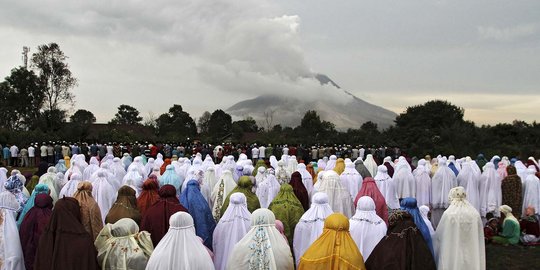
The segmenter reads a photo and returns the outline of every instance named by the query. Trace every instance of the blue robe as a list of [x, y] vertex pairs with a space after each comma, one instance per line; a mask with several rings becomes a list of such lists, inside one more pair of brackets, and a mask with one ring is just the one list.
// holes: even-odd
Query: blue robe
[[429, 229], [425, 223], [417, 206], [417, 202], [415, 198], [407, 197], [409, 198], [403, 198], [400, 203], [401, 209], [406, 211], [410, 213], [413, 218], [414, 222], [420, 231], [430, 250], [434, 254], [433, 246], [431, 236]]
[[186, 188], [182, 192], [180, 197], [180, 201], [183, 206], [186, 207], [193, 218], [196, 232], [196, 235], [202, 238], [204, 245], [210, 249], [212, 249], [213, 232], [216, 226], [216, 224], [211, 211], [207, 202], [202, 195], [200, 191], [199, 183], [195, 180], [190, 180], [187, 184]]

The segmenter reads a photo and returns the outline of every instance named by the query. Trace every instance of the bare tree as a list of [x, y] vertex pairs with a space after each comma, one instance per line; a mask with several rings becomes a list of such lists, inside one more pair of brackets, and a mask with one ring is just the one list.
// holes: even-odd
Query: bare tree
[[156, 121], [157, 117], [155, 115], [152, 111], [148, 111], [146, 116], [143, 119], [143, 125], [149, 127], [157, 127], [157, 123]]
[[270, 131], [273, 128], [274, 124], [274, 115], [276, 110], [274, 109], [268, 109], [263, 113], [264, 117], [262, 127], [263, 125], [266, 131]]

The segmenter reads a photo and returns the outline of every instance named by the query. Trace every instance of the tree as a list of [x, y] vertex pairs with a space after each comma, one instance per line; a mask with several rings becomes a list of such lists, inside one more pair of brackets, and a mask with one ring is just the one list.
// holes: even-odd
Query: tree
[[35, 128], [40, 117], [41, 110], [43, 106], [45, 86], [33, 71], [28, 70], [23, 67], [12, 69], [10, 76], [6, 77], [4, 82], [0, 86], [1, 90], [0, 95], [0, 111], [1, 125], [6, 128], [15, 130]]
[[152, 111], [149, 111], [146, 117], [144, 117], [143, 122], [143, 126], [149, 127], [153, 129], [156, 129], [157, 127], [156, 119], [157, 121], [157, 119], [155, 115]]
[[476, 137], [476, 130], [473, 122], [467, 122], [463, 119], [464, 113], [463, 108], [458, 107], [446, 101], [434, 100], [425, 103], [425, 104], [408, 107], [405, 112], [396, 117], [395, 121], [396, 125], [387, 131], [387, 135], [401, 147], [408, 149], [410, 155], [415, 155], [422, 156], [428, 153], [433, 154], [443, 154], [472, 155], [477, 147], [471, 139]]
[[240, 140], [243, 136], [243, 134], [248, 132], [252, 133], [254, 132], [258, 132], [259, 128], [255, 120], [251, 117], [247, 117], [243, 120], [241, 120], [233, 122], [231, 127], [233, 139], [238, 140]]
[[40, 119], [38, 122], [38, 127], [42, 130], [48, 131], [52, 133], [55, 133], [61, 130], [64, 126], [66, 122], [66, 111], [62, 110], [45, 110], [41, 115]]
[[74, 101], [74, 95], [71, 91], [77, 84], [77, 79], [73, 77], [68, 65], [66, 61], [68, 57], [61, 51], [59, 45], [55, 43], [51, 43], [47, 45], [40, 45], [37, 52], [32, 55], [32, 62], [31, 66], [38, 72], [40, 78], [46, 87], [44, 92], [46, 100], [45, 103], [45, 110], [52, 111], [56, 111], [60, 110], [61, 105], [72, 105]]
[[265, 111], [264, 110], [263, 116], [264, 114], [264, 119], [262, 124], [267, 132], [271, 131], [274, 125], [273, 125], [275, 110], [270, 109]]
[[206, 111], [205, 111], [199, 119], [197, 125], [201, 134], [207, 134], [208, 132], [208, 127], [211, 116], [210, 112]]
[[322, 121], [320, 117], [316, 111], [308, 110], [304, 115], [298, 128], [298, 133], [305, 141], [305, 143], [310, 144], [317, 142], [332, 142], [336, 137], [336, 133], [335, 126], [333, 123], [326, 121]]
[[195, 122], [188, 113], [184, 111], [181, 105], [174, 104], [167, 113], [160, 115], [156, 120], [156, 124], [158, 133], [161, 137], [173, 140], [186, 140], [187, 138], [195, 136], [197, 132], [197, 130]]
[[71, 123], [75, 123], [83, 125], [90, 125], [96, 122], [96, 118], [93, 113], [87, 110], [82, 109], [78, 109], [71, 117], [70, 115], [70, 121]]
[[115, 117], [108, 123], [111, 124], [136, 125], [140, 124], [140, 121], [142, 121], [142, 117], [139, 116], [139, 111], [135, 108], [131, 106], [123, 104], [118, 107], [118, 111], [115, 115]]
[[82, 109], [78, 109], [70, 118], [70, 136], [75, 139], [79, 141], [83, 141], [89, 134], [90, 129], [92, 124], [96, 122], [96, 118], [92, 112]]
[[219, 141], [230, 135], [232, 130], [232, 117], [228, 114], [222, 110], [218, 109], [212, 113], [208, 125], [208, 130], [210, 135], [215, 141]]

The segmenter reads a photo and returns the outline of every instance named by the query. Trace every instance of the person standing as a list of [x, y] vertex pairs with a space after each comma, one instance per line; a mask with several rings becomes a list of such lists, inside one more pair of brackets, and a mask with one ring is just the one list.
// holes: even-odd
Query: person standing
[[58, 142], [54, 145], [54, 164], [55, 164], [59, 161], [57, 160], [63, 159], [62, 151], [63, 149], [62, 145]]
[[10, 148], [11, 164], [12, 166], [17, 167], [18, 165], [18, 159], [19, 149], [14, 143]]
[[256, 144], [255, 144], [251, 150], [251, 155], [253, 163], [254, 164], [256, 163], [259, 158], [259, 149]]
[[2, 154], [4, 161], [4, 165], [6, 166], [10, 166], [10, 150], [9, 145], [5, 144], [7, 145], [3, 148]]
[[40, 148], [39, 147], [40, 151], [40, 155], [41, 161], [43, 161], [47, 162], [47, 145], [43, 142]]
[[26, 148], [22, 148], [20, 151], [19, 155], [20, 157], [20, 167], [28, 167], [29, 165], [28, 159], [29, 160], [28, 154], [28, 150]]
[[52, 144], [53, 143], [49, 143], [46, 148], [46, 152], [47, 158], [49, 163], [56, 164], [54, 161], [54, 148]]
[[35, 167], [37, 163], [36, 161], [36, 157], [35, 153], [36, 149], [33, 145], [29, 145], [28, 150], [27, 148], [28, 153], [28, 157], [29, 161], [28, 166], [31, 167]]
[[261, 145], [259, 148], [259, 159], [264, 160], [266, 157], [266, 152], [265, 154], [266, 148], [264, 145]]

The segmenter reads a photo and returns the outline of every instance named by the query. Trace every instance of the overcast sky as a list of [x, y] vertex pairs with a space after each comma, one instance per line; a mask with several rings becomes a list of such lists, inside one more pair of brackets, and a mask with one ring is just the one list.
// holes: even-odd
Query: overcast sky
[[21, 64], [22, 46], [30, 46], [32, 54], [41, 43], [57, 42], [67, 56], [72, 72], [79, 80], [79, 85], [74, 91], [76, 99], [75, 109], [92, 110], [100, 123], [112, 119], [118, 105], [129, 104], [140, 110], [142, 117], [161, 114], [174, 104], [179, 104], [194, 117], [199, 117], [205, 110], [225, 109], [239, 101], [267, 93], [275, 93], [313, 99], [342, 99], [332, 87], [320, 85], [308, 76], [313, 73], [324, 73], [342, 87], [364, 100], [401, 114], [407, 106], [419, 104], [435, 98], [444, 99], [466, 109], [466, 118], [480, 124], [490, 124], [521, 119], [527, 121], [540, 121], [540, 1], [466, 0], [410, 0], [406, 1], [314, 0], [183, 0], [133, 1], [117, 0], [95, 1], [0, 1], [0, 77], [8, 76], [11, 69]]

